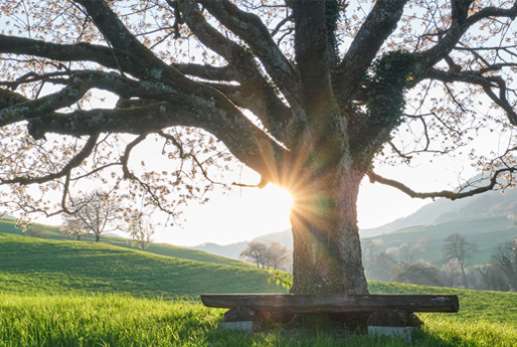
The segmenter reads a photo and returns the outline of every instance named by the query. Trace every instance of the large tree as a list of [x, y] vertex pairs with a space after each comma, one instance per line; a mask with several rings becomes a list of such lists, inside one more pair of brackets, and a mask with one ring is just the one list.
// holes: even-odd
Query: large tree
[[[4, 89], [0, 89], [0, 125], [2, 132], [2, 183], [17, 187], [6, 199], [30, 212], [45, 210], [38, 199], [31, 198], [25, 185], [55, 180], [64, 193], [62, 208], [65, 212], [69, 183], [108, 168], [122, 167], [123, 177], [137, 183], [162, 210], [169, 209], [163, 194], [182, 198], [196, 196], [196, 187], [186, 183], [181, 169], [174, 171], [177, 179], [159, 178], [157, 171], [140, 176], [129, 168], [130, 154], [147, 137], [161, 136], [177, 149], [173, 158], [190, 161], [189, 168], [213, 182], [206, 165], [217, 162], [198, 159], [196, 149], [212, 150], [216, 137], [235, 158], [262, 176], [260, 185], [271, 182], [288, 187], [296, 199], [291, 221], [294, 238], [293, 293], [367, 293], [367, 285], [361, 261], [356, 205], [360, 182], [365, 176], [419, 198], [441, 197], [453, 199], [466, 197], [511, 183], [510, 176], [516, 169], [511, 152], [516, 146], [514, 139], [492, 158], [471, 156], [491, 176], [474, 187], [463, 186], [459, 191], [417, 192], [404, 183], [373, 172], [375, 162], [400, 156], [400, 165], [423, 153], [448, 154], [474, 140], [474, 130], [495, 127], [498, 134], [517, 124], [512, 76], [517, 63], [516, 32], [513, 21], [517, 13], [517, 1], [453, 0], [386, 0], [368, 1], [324, 0], [38, 0], [2, 0], [4, 33], [0, 36]], [[118, 96], [120, 101], [109, 107], [88, 106], [87, 101], [99, 89]], [[38, 151], [53, 142], [68, 141], [70, 150], [58, 153]], [[14, 161], [13, 148], [33, 152]], [[39, 206], [29, 209], [17, 199], [22, 197]], [[110, 141], [106, 135], [129, 134]], [[96, 156], [107, 142], [112, 148]], [[192, 140], [185, 150], [185, 137]], [[407, 140], [415, 134], [414, 144]]]

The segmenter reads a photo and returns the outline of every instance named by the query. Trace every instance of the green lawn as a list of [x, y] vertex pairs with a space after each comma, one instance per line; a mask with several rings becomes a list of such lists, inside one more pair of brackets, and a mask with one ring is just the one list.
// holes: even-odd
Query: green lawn
[[[197, 294], [204, 292], [269, 292], [283, 290], [268, 281], [268, 274], [243, 264], [228, 265], [168, 256], [163, 256], [102, 243], [48, 240], [4, 233], [0, 233], [0, 346], [258, 346], [406, 346], [403, 341], [395, 339], [381, 339], [363, 336], [340, 338], [324, 332], [289, 332], [273, 331], [251, 335], [222, 331], [216, 327], [224, 311], [204, 308], [197, 299]], [[459, 295], [461, 308], [459, 314], [433, 314], [421, 315], [426, 327], [415, 338], [415, 346], [514, 346], [517, 339], [517, 293], [484, 292], [376, 282], [370, 285], [371, 291], [378, 293], [455, 293]]]

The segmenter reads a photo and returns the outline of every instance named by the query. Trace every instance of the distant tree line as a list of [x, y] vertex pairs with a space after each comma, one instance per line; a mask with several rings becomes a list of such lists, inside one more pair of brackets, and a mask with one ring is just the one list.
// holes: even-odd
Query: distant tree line
[[495, 249], [488, 264], [473, 266], [468, 266], [469, 260], [476, 251], [478, 246], [468, 241], [464, 236], [456, 233], [449, 236], [443, 241], [442, 253], [443, 265], [439, 267], [433, 264], [418, 259], [418, 254], [423, 250], [424, 244], [418, 244], [412, 245], [404, 244], [395, 249], [391, 248], [385, 249], [378, 240], [365, 241], [363, 253], [366, 274], [369, 279], [404, 282], [427, 285], [493, 290], [512, 291], [517, 291], [517, 239], [500, 245]]

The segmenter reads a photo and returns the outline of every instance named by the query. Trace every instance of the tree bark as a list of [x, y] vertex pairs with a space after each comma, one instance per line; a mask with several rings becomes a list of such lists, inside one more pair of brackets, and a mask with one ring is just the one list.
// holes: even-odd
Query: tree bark
[[290, 291], [295, 294], [367, 294], [368, 290], [362, 262], [360, 242], [357, 224], [356, 202], [362, 173], [354, 172], [341, 166], [332, 173], [321, 176], [311, 183], [309, 188], [296, 192], [295, 203], [291, 216], [294, 248], [293, 261], [293, 286]]

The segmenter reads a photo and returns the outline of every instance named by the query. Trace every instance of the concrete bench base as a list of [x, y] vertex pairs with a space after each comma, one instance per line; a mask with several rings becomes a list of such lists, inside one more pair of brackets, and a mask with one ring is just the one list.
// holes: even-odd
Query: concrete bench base
[[220, 328], [226, 330], [234, 331], [249, 332], [249, 333], [253, 332], [253, 325], [254, 327], [253, 321], [235, 321], [231, 322], [220, 322], [219, 325]]
[[412, 342], [413, 333], [419, 328], [415, 327], [396, 327], [388, 326], [390, 327], [384, 326], [368, 326], [368, 335], [375, 336], [401, 337], [408, 343]]
[[[375, 326], [368, 326], [368, 335], [373, 336], [399, 337], [403, 339], [408, 343], [412, 342], [412, 338], [413, 334], [417, 331], [418, 327], [409, 327]], [[248, 333], [252, 333], [255, 331], [254, 327], [255, 325], [253, 321], [236, 321], [232, 322], [221, 322], [219, 325], [220, 328], [224, 330], [244, 332]]]

